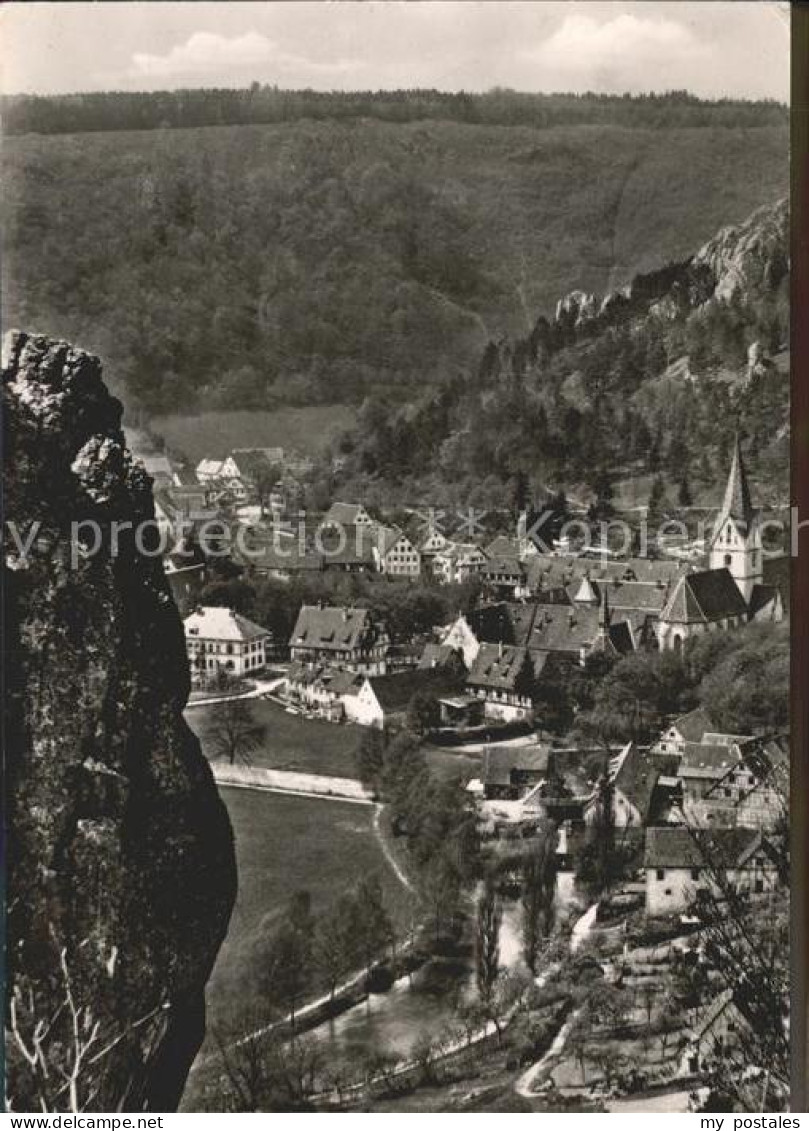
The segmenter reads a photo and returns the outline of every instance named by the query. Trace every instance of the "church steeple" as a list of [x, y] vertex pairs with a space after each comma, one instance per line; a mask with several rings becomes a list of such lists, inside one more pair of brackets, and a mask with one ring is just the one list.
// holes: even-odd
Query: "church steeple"
[[728, 569], [745, 599], [749, 605], [754, 587], [763, 581], [763, 559], [759, 514], [753, 504], [738, 434], [735, 439], [731, 466], [722, 506], [717, 518], [710, 546], [709, 563], [711, 569]]
[[735, 437], [732, 461], [719, 522], [720, 526], [728, 517], [733, 518], [737, 524], [749, 528], [755, 514], [741, 450], [738, 432]]
[[610, 626], [611, 617], [608, 600], [607, 587], [605, 584], [602, 591], [599, 619], [599, 628], [601, 633], [606, 635]]

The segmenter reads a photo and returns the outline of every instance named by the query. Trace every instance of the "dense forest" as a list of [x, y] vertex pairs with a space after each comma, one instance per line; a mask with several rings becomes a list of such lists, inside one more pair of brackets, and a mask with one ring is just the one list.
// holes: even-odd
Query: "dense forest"
[[387, 91], [324, 92], [312, 90], [287, 90], [256, 82], [242, 89], [215, 88], [148, 92], [116, 91], [55, 96], [13, 95], [0, 100], [6, 133], [62, 133], [177, 128], [219, 125], [271, 124], [309, 119], [343, 121], [367, 117], [395, 123], [442, 120], [470, 124], [546, 127], [592, 125], [655, 128], [720, 126], [744, 127], [788, 124], [788, 107], [773, 101], [703, 100], [685, 91], [638, 95], [528, 93], [501, 88], [482, 93], [411, 89]]
[[[760, 501], [785, 499], [788, 462], [789, 379], [788, 362], [789, 291], [786, 210], [781, 206], [759, 213], [761, 226], [781, 228], [781, 240], [761, 263], [758, 284], [736, 289], [728, 300], [711, 297], [712, 279], [705, 265], [689, 261], [637, 278], [589, 317], [562, 308], [553, 321], [541, 316], [527, 336], [489, 342], [476, 369], [455, 377], [399, 409], [378, 395], [366, 399], [355, 425], [335, 444], [358, 497], [370, 497], [374, 480], [380, 477], [404, 498], [440, 497], [443, 485], [453, 483], [455, 498], [486, 509], [513, 500], [514, 506], [545, 497], [550, 485], [580, 486], [596, 517], [609, 518], [614, 509], [616, 479], [651, 478], [648, 492], [635, 500], [642, 506], [651, 501], [658, 517], [669, 507], [692, 505], [706, 492], [710, 500], [726, 475], [734, 432], [747, 437], [748, 460], [759, 483]], [[755, 342], [761, 360], [750, 365], [749, 350]]]
[[[786, 193], [788, 129], [783, 108], [768, 103], [704, 103], [684, 95], [634, 99], [527, 95], [499, 92], [469, 99], [479, 116], [473, 125], [449, 109], [467, 97], [414, 92], [367, 99], [380, 113], [358, 116], [364, 96], [291, 94], [259, 88], [250, 92], [181, 92], [169, 95], [103, 95], [41, 100], [56, 121], [63, 107], [181, 106], [209, 102], [226, 122], [230, 98], [294, 102], [300, 109], [276, 124], [8, 136], [5, 147], [4, 321], [75, 340], [103, 357], [109, 380], [149, 413], [275, 408], [279, 405], [360, 404], [371, 393], [399, 404], [476, 369], [487, 342], [529, 335], [540, 313], [551, 315], [560, 296], [577, 287], [602, 293], [670, 261], [688, 256], [718, 229]], [[8, 106], [10, 132], [20, 125], [25, 99]], [[401, 107], [400, 120], [383, 120], [382, 107]], [[522, 105], [537, 124], [519, 124]], [[299, 107], [318, 105], [323, 121]]]

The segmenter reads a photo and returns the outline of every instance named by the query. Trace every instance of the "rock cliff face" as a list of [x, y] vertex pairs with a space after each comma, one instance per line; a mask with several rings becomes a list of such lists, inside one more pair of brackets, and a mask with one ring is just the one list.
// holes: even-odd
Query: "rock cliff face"
[[724, 227], [697, 252], [692, 261], [695, 267], [703, 265], [709, 268], [715, 281], [713, 297], [719, 300], [730, 300], [735, 293], [768, 290], [778, 285], [789, 269], [789, 222], [788, 201], [784, 199], [775, 204], [757, 209], [741, 225]]
[[689, 259], [633, 278], [629, 284], [601, 298], [577, 290], [563, 297], [556, 305], [554, 322], [575, 332], [583, 329], [592, 333], [596, 329], [653, 313], [668, 319], [711, 302], [729, 302], [737, 293], [742, 299], [774, 290], [789, 270], [789, 202], [785, 199], [756, 210], [741, 225], [724, 227]]
[[181, 715], [189, 690], [182, 625], [154, 549], [155, 530], [137, 525], [154, 516], [150, 477], [130, 458], [120, 426], [121, 406], [104, 388], [99, 361], [69, 345], [12, 330], [4, 339], [2, 359], [6, 472], [5, 507], [6, 718], [8, 939], [7, 1046], [9, 1100], [15, 1110], [172, 1110], [179, 1101], [190, 1065], [204, 1035], [204, 988], [228, 924], [237, 886], [231, 828], [200, 746]]

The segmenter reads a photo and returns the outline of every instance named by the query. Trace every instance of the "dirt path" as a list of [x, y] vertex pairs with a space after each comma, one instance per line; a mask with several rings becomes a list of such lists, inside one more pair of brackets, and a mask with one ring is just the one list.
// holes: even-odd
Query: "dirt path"
[[381, 816], [384, 806], [380, 803], [375, 803], [375, 811], [373, 821], [373, 828], [383, 855], [399, 881], [409, 892], [414, 893], [416, 889], [402, 869], [391, 852], [381, 828]]
[[[557, 1033], [550, 1047], [542, 1057], [519, 1076], [514, 1085], [515, 1092], [523, 1098], [532, 1098], [535, 1094], [535, 1084], [548, 1076], [563, 1056], [567, 1041], [581, 1011], [575, 1010], [569, 1014]], [[575, 953], [586, 939], [596, 921], [598, 906], [597, 901], [576, 921], [570, 936], [570, 952]], [[555, 964], [536, 978], [536, 985], [540, 988], [548, 982], [559, 969], [559, 964]]]

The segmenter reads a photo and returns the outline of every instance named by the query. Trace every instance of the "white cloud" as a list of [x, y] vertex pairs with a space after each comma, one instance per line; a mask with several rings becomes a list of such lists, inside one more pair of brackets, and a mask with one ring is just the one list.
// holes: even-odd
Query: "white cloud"
[[131, 73], [133, 77], [173, 80], [213, 78], [228, 73], [235, 73], [243, 82], [257, 76], [268, 78], [291, 71], [316, 75], [343, 74], [357, 67], [351, 60], [342, 59], [319, 61], [285, 51], [273, 40], [253, 29], [242, 34], [231, 37], [204, 31], [196, 31], [183, 43], [173, 47], [165, 54], [133, 53]]
[[704, 57], [704, 46], [688, 27], [676, 21], [623, 13], [602, 23], [588, 15], [571, 14], [543, 44], [523, 55], [542, 68], [556, 83], [578, 89], [589, 80], [601, 89], [633, 89], [640, 85], [648, 87], [650, 78], [658, 71], [673, 73], [685, 63], [691, 64]]

